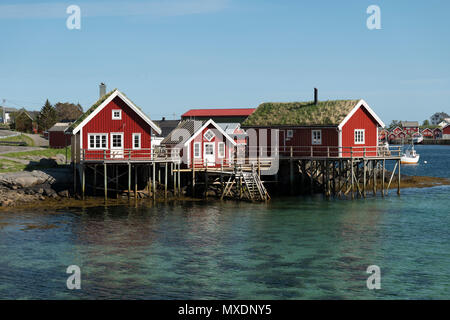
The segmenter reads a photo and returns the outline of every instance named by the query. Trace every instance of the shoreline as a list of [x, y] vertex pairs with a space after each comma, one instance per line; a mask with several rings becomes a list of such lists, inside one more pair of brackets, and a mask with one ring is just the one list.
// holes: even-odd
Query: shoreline
[[[82, 208], [104, 206], [120, 206], [124, 205], [133, 206], [137, 206], [145, 204], [153, 205], [163, 203], [186, 202], [196, 202], [221, 201], [213, 197], [206, 199], [183, 197], [158, 198], [155, 200], [148, 198], [142, 198], [138, 199], [130, 198], [108, 199], [106, 202], [103, 197], [88, 197], [84, 200], [79, 198], [79, 196], [70, 196], [65, 190], [62, 196], [54, 190], [50, 195], [37, 194], [31, 195], [31, 198], [27, 197], [28, 189], [11, 188], [8, 192], [10, 196], [14, 196], [15, 201], [6, 205], [2, 204], [0, 207], [0, 212], [19, 211], [30, 209], [51, 210], [69, 208]], [[401, 184], [401, 189], [420, 188], [430, 188], [440, 186], [450, 185], [450, 178], [422, 176], [414, 176], [402, 175]], [[396, 176], [391, 183], [390, 190], [397, 188]], [[272, 199], [277, 200], [276, 195]], [[42, 186], [37, 186], [38, 188], [42, 189]], [[23, 201], [16, 201], [20, 198]], [[4, 192], [4, 187], [1, 192]], [[371, 197], [372, 195], [368, 192]]]

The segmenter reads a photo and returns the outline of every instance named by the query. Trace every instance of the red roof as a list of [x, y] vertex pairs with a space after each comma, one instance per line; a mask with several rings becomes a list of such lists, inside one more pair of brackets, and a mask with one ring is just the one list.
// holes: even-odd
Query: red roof
[[233, 109], [192, 109], [183, 114], [182, 117], [205, 117], [212, 116], [210, 117], [231, 116], [248, 116], [252, 114], [256, 109], [254, 108], [237, 108]]

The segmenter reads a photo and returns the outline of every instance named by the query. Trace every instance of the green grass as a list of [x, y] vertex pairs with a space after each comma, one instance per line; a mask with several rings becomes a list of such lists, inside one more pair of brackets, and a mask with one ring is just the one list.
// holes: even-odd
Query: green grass
[[[13, 152], [5, 154], [2, 154], [2, 156], [13, 158], [20, 158], [24, 159], [30, 156], [37, 156], [49, 158], [59, 154], [66, 155], [66, 151], [63, 147], [63, 149], [57, 149], [47, 148], [45, 149], [35, 150], [31, 151], [17, 152]], [[71, 148], [69, 147], [68, 146], [67, 151], [67, 158], [70, 159], [71, 157]]]
[[12, 142], [24, 142], [28, 145], [26, 146], [34, 146], [34, 141], [29, 137], [23, 134], [22, 134], [18, 136], [17, 136], [0, 139], [0, 143], [1, 141]]
[[11, 172], [23, 171], [27, 166], [27, 165], [16, 162], [9, 160], [4, 159], [0, 159], [0, 173]]

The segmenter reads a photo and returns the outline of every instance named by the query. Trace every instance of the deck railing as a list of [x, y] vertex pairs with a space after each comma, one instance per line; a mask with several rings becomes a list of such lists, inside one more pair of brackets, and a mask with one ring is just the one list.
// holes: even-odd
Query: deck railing
[[180, 148], [171, 148], [157, 147], [150, 149], [111, 149], [97, 150], [83, 149], [81, 153], [81, 160], [84, 161], [153, 161], [180, 161]]
[[290, 146], [268, 147], [248, 147], [247, 152], [250, 157], [266, 157], [268, 156], [284, 158], [362, 158], [401, 157], [402, 153], [402, 149], [401, 146], [360, 146], [349, 147], [327, 146]]

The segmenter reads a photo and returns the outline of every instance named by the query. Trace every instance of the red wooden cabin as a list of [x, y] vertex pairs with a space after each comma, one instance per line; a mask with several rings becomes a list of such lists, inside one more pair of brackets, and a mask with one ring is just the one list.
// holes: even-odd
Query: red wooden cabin
[[443, 126], [442, 133], [442, 138], [445, 139], [450, 139], [450, 124], [447, 124], [444, 128]]
[[393, 134], [397, 135], [403, 132], [403, 130], [399, 127], [398, 126], [393, 130], [390, 132], [395, 133]]
[[70, 125], [70, 123], [56, 123], [54, 126], [49, 129], [47, 133], [47, 137], [49, 142], [49, 146], [52, 148], [64, 148], [70, 145], [71, 143], [71, 136], [70, 134], [66, 134], [66, 130]]
[[424, 137], [427, 138], [431, 139], [434, 138], [434, 135], [432, 130], [428, 128], [426, 128], [421, 131], [423, 132], [421, 132]]
[[194, 167], [214, 167], [227, 166], [232, 163], [234, 156], [234, 149], [236, 143], [220, 126], [211, 119], [207, 121], [184, 120], [161, 142], [161, 146], [169, 148], [178, 148], [185, 164], [190, 168]]
[[398, 139], [398, 136], [393, 132], [391, 132], [388, 137], [388, 139], [390, 142]]
[[435, 139], [441, 139], [442, 137], [442, 129], [438, 128], [434, 128], [436, 129], [433, 129], [433, 134]]
[[103, 160], [143, 160], [152, 158], [151, 141], [153, 133], [161, 133], [160, 128], [119, 90], [114, 90], [100, 98], [100, 99], [67, 130], [72, 132], [72, 150], [75, 150], [76, 159], [88, 161]]
[[[260, 105], [256, 111], [251, 115], [243, 125], [247, 130], [249, 137], [249, 149], [256, 145], [258, 150], [270, 145], [268, 155], [278, 148], [273, 148], [274, 141], [277, 141], [280, 155], [302, 157], [345, 157], [376, 156], [378, 148], [378, 129], [384, 127], [384, 123], [380, 119], [364, 100], [339, 100], [335, 101], [293, 103], [267, 103]], [[273, 135], [277, 134], [278, 138], [272, 139]]]

